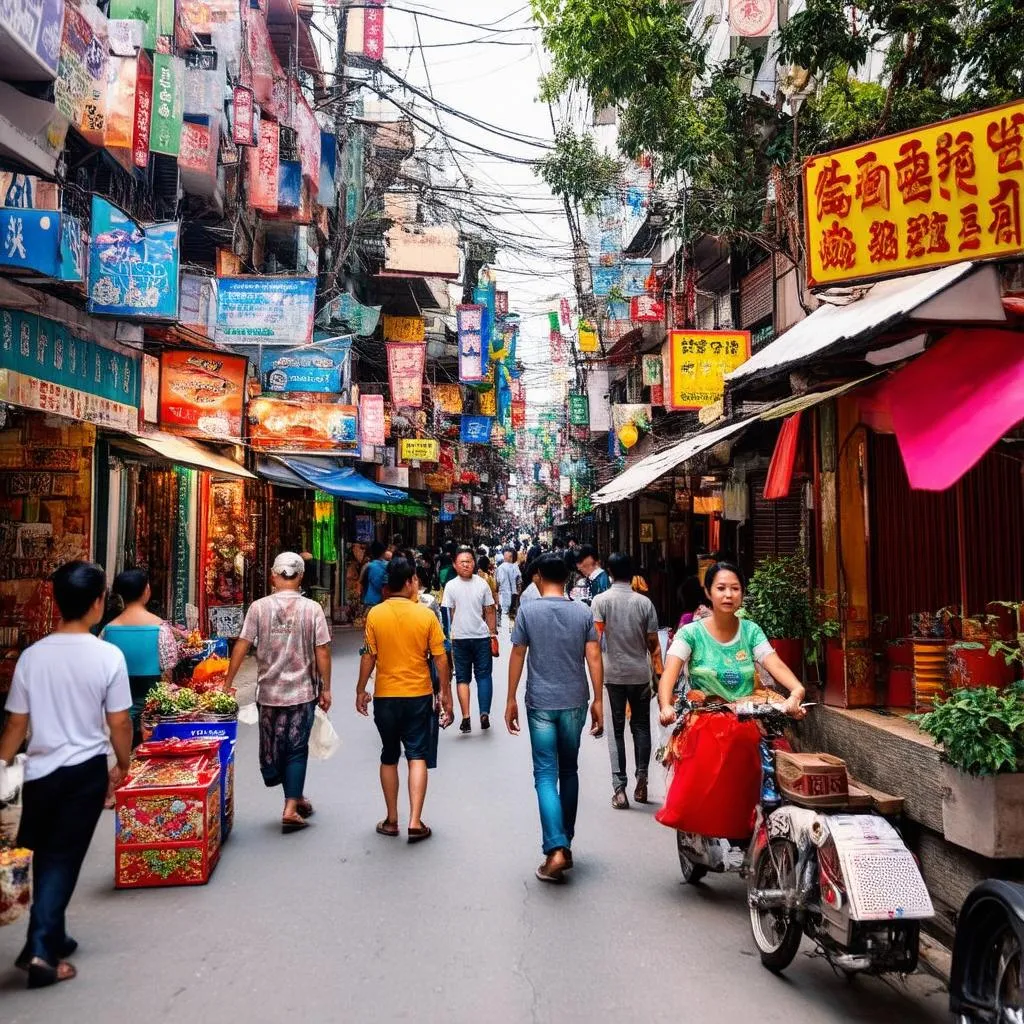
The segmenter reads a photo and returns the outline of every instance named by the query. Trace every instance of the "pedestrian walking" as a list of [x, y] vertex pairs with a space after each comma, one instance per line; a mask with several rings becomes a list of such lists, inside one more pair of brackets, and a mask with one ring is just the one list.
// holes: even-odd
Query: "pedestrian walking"
[[575, 552], [575, 566], [577, 574], [570, 592], [572, 599], [590, 604], [594, 597], [610, 588], [610, 580], [608, 574], [601, 566], [598, 552], [594, 545], [584, 545]]
[[509, 618], [510, 626], [513, 625], [518, 607], [522, 582], [522, 572], [516, 560], [516, 551], [511, 547], [505, 547], [503, 554], [503, 561], [498, 565], [496, 573], [500, 606], [501, 612]]
[[267, 788], [282, 786], [285, 800], [281, 821], [283, 834], [306, 829], [314, 809], [304, 792], [308, 758], [308, 743], [317, 704], [326, 713], [331, 708], [331, 633], [322, 606], [300, 594], [304, 568], [301, 556], [293, 552], [283, 552], [274, 560], [271, 578], [273, 593], [250, 604], [239, 638], [234, 643], [225, 685], [231, 687], [247, 653], [255, 645], [257, 666], [256, 702], [259, 714], [259, 754], [262, 777]]
[[537, 558], [528, 562], [523, 574], [523, 578], [527, 583], [520, 596], [519, 605], [520, 609], [523, 605], [540, 598], [540, 593], [539, 589], [540, 579], [538, 565], [541, 555]]
[[648, 774], [652, 748], [651, 705], [656, 686], [652, 686], [652, 678], [659, 678], [663, 670], [656, 609], [650, 599], [632, 588], [634, 569], [632, 558], [628, 554], [616, 553], [609, 558], [608, 571], [612, 582], [610, 588], [593, 599], [592, 610], [596, 626], [602, 637], [604, 680], [611, 720], [608, 740], [613, 786], [612, 806], [617, 809], [628, 809], [627, 784], [627, 763], [624, 739], [627, 708], [634, 749], [636, 783], [633, 796], [637, 803], [646, 803], [648, 798]]
[[[535, 873], [544, 882], [562, 882], [565, 871], [573, 868], [572, 843], [574, 838], [579, 794], [578, 753], [589, 706], [592, 736], [599, 737], [603, 734], [603, 670], [600, 647], [590, 608], [566, 599], [563, 592], [569, 569], [563, 559], [544, 555], [538, 562], [541, 598], [521, 606], [513, 632], [505, 721], [510, 734], [516, 735], [521, 731], [517, 695], [525, 663], [527, 674], [525, 705], [532, 750], [534, 780], [540, 814], [544, 860]], [[587, 678], [588, 667], [593, 690], [591, 702]]]
[[[421, 603], [415, 567], [405, 559], [394, 559], [389, 567], [388, 582], [389, 598], [368, 614], [356, 693], [356, 711], [367, 717], [372, 701], [374, 721], [382, 741], [380, 777], [387, 816], [375, 826], [378, 834], [390, 837], [399, 836], [398, 810], [399, 780], [398, 763], [404, 748], [407, 763], [410, 810], [407, 841], [414, 843], [428, 839], [433, 832], [421, 819], [427, 787], [429, 761], [436, 760], [436, 750], [430, 751], [436, 740], [435, 724], [440, 713], [442, 727], [451, 721], [452, 703], [449, 665], [440, 620], [428, 601]], [[437, 701], [431, 671], [431, 664], [438, 681]], [[372, 695], [366, 688], [376, 672]]]
[[457, 553], [454, 565], [457, 575], [445, 585], [441, 606], [449, 610], [452, 645], [458, 696], [462, 717], [460, 732], [466, 735], [472, 731], [470, 685], [474, 676], [476, 680], [481, 730], [490, 729], [490, 713], [493, 696], [493, 661], [497, 639], [495, 601], [488, 583], [475, 574], [476, 558], [471, 548], [463, 548]]
[[390, 554], [383, 544], [375, 540], [371, 545], [369, 551], [370, 559], [364, 567], [360, 582], [362, 590], [362, 595], [364, 614], [384, 600], [383, 592], [387, 577], [387, 568]]
[[[0, 762], [12, 763], [28, 735], [29, 739], [18, 845], [32, 850], [33, 896], [26, 943], [15, 964], [28, 973], [28, 988], [39, 988], [75, 978], [76, 970], [68, 961], [78, 943], [67, 934], [65, 917], [109, 787], [119, 786], [129, 766], [132, 736], [132, 698], [126, 661], [122, 651], [91, 634], [104, 617], [107, 578], [101, 565], [75, 560], [58, 568], [51, 578], [54, 599], [62, 619], [55, 632], [26, 649], [18, 659], [6, 705], [7, 721], [0, 740]], [[107, 753], [112, 745], [116, 761], [108, 771]]]

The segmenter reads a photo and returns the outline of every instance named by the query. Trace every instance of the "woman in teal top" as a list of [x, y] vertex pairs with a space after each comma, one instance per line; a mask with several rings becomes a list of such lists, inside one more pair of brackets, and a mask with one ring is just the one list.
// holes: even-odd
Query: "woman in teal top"
[[112, 596], [121, 602], [122, 610], [102, 631], [101, 638], [117, 647], [123, 652], [127, 665], [133, 702], [130, 712], [133, 724], [133, 747], [141, 741], [141, 716], [148, 691], [164, 678], [169, 678], [179, 658], [177, 644], [170, 626], [157, 616], [149, 612], [146, 607], [152, 596], [148, 575], [143, 569], [125, 570], [116, 577], [112, 589]]
[[751, 620], [736, 616], [743, 602], [743, 582], [739, 570], [729, 563], [718, 562], [707, 571], [704, 583], [712, 608], [712, 616], [688, 624], [678, 631], [669, 650], [659, 688], [660, 720], [664, 726], [675, 721], [674, 693], [681, 674], [685, 671], [689, 689], [701, 691], [706, 696], [728, 702], [749, 698], [755, 691], [758, 664], [790, 694], [781, 709], [793, 717], [802, 718], [807, 713], [801, 706], [805, 694], [803, 686], [774, 650], [760, 627]]

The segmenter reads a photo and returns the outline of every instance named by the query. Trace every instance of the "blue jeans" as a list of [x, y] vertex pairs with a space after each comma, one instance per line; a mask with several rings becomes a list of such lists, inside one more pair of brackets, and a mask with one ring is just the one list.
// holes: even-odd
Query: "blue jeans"
[[542, 710], [526, 708], [532, 750], [534, 777], [541, 819], [543, 852], [547, 855], [557, 848], [570, 849], [574, 835], [579, 793], [578, 756], [582, 733], [587, 715], [587, 706], [561, 710]]
[[456, 639], [452, 641], [452, 650], [457, 684], [469, 685], [474, 675], [477, 681], [479, 710], [481, 715], [490, 714], [493, 696], [493, 657], [491, 651], [491, 642], [489, 638], [476, 638], [472, 639]]

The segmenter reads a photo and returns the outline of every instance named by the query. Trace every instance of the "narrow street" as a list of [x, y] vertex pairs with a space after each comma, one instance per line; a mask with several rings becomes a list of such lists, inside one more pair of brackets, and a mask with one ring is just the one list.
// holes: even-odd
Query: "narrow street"
[[[436, 833], [419, 847], [377, 836], [372, 826], [383, 815], [377, 779], [377, 735], [371, 720], [358, 719], [351, 704], [359, 639], [345, 632], [335, 642], [335, 709], [332, 716], [344, 742], [330, 762], [311, 764], [307, 791], [318, 808], [314, 829], [291, 837], [280, 835], [278, 793], [263, 789], [256, 765], [256, 728], [240, 727], [236, 826], [209, 887], [119, 891], [112, 887], [112, 815], [103, 818], [71, 907], [69, 930], [81, 943], [78, 980], [40, 992], [28, 992], [11, 964], [24, 938], [23, 923], [0, 932], [0, 1019], [6, 1024], [120, 1020], [129, 1012], [149, 1020], [277, 1022], [290, 1018], [309, 1021], [519, 1022], [759, 1020], [759, 1024], [899, 1021], [908, 1024], [947, 1021], [946, 996], [936, 981], [919, 976], [904, 985], [862, 978], [848, 984], [807, 948], [783, 979], [760, 967], [749, 935], [742, 884], [733, 876], [696, 887], [681, 886], [672, 835], [653, 821], [656, 803], [622, 812], [610, 808], [606, 742], [584, 739], [576, 871], [564, 888], [543, 886], [532, 877], [541, 854], [527, 738], [511, 739], [500, 722], [509, 641], [503, 630], [503, 657], [496, 665], [495, 729], [466, 737], [452, 730], [442, 738], [439, 768], [432, 775], [424, 816]], [[664, 792], [659, 768], [652, 776], [652, 799]]]

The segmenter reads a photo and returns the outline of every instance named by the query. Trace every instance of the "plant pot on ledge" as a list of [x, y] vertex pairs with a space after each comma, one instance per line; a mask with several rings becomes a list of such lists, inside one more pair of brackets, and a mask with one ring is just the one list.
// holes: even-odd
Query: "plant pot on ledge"
[[942, 800], [944, 836], [948, 841], [989, 858], [1024, 858], [1024, 773], [1012, 773], [984, 776], [971, 776], [948, 764], [944, 764]]

